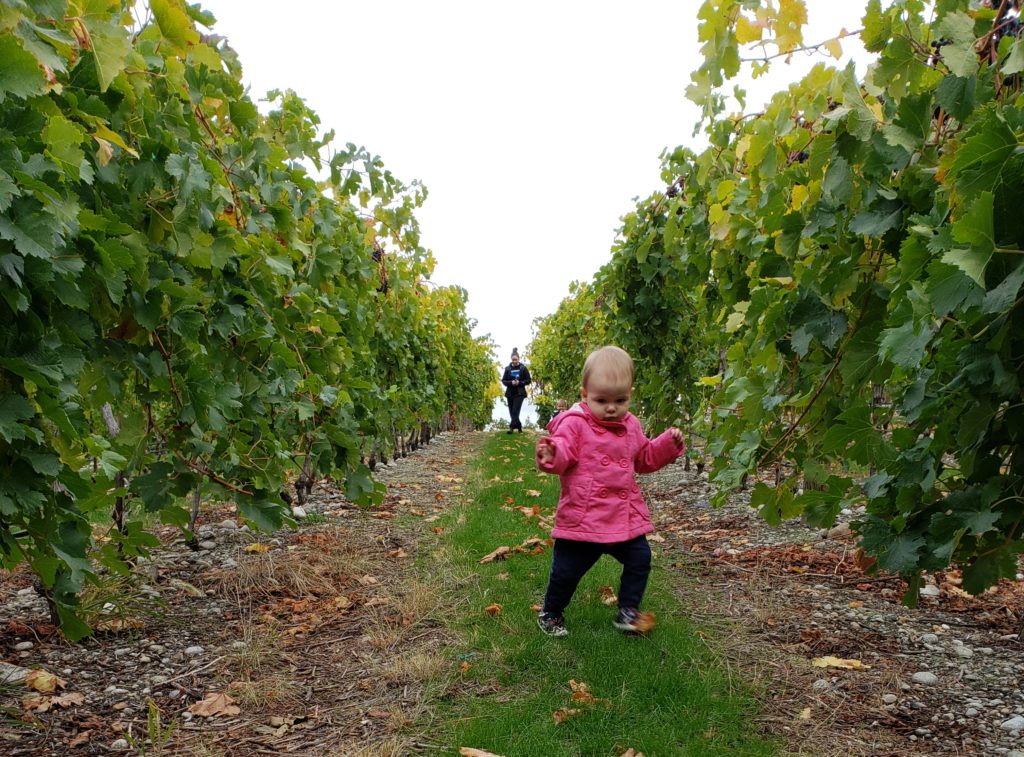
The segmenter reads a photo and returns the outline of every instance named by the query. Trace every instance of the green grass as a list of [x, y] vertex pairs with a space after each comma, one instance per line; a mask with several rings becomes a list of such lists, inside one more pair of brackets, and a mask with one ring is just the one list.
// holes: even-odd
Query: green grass
[[[448, 578], [452, 626], [463, 645], [451, 651], [454, 666], [462, 659], [472, 664], [459, 684], [450, 688], [437, 715], [445, 732], [434, 737], [451, 746], [454, 755], [462, 745], [506, 755], [620, 755], [630, 747], [650, 757], [669, 755], [775, 755], [780, 745], [758, 735], [752, 719], [756, 712], [752, 690], [729, 679], [669, 588], [672, 576], [656, 563], [643, 607], [658, 614], [658, 628], [648, 637], [622, 635], [610, 625], [616, 608], [603, 605], [597, 588], [610, 584], [617, 593], [620, 565], [607, 555], [583, 580], [565, 615], [569, 637], [549, 638], [538, 630], [533, 605], [542, 601], [550, 565], [550, 548], [541, 555], [515, 554], [503, 561], [480, 565], [479, 559], [501, 545], [513, 546], [530, 537], [550, 535], [536, 521], [506, 506], [540, 506], [542, 514], [552, 514], [558, 494], [558, 477], [538, 473], [533, 464], [534, 434], [508, 436], [500, 432], [487, 440], [467, 488], [466, 502], [450, 516], [444, 536], [451, 542], [437, 553], [434, 571]], [[608, 702], [582, 707], [571, 700], [570, 680], [586, 683], [593, 695]], [[582, 713], [557, 725], [552, 714], [561, 707], [581, 707]], [[494, 618], [483, 609], [494, 602], [502, 605], [502, 613]], [[530, 489], [542, 492], [540, 498], [527, 495]]]

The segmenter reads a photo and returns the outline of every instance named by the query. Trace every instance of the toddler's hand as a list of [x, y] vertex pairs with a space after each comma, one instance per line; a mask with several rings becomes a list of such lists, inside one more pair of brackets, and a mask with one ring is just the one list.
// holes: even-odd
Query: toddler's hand
[[685, 446], [685, 441], [683, 432], [679, 428], [673, 427], [670, 430], [671, 435], [677, 447], [680, 448]]
[[542, 437], [537, 440], [536, 449], [536, 459], [538, 463], [545, 465], [549, 465], [553, 463], [555, 458], [555, 446], [552, 440], [546, 437]]

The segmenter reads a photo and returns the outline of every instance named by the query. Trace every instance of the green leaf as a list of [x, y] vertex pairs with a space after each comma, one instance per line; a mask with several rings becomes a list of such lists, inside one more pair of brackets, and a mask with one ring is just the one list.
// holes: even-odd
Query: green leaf
[[979, 594], [991, 586], [995, 585], [1002, 578], [1014, 579], [1018, 568], [1016, 556], [1008, 547], [1002, 547], [980, 556], [963, 567], [963, 589], [972, 594]]
[[956, 152], [951, 166], [950, 175], [955, 182], [957, 192], [967, 199], [981, 192], [994, 190], [998, 184], [1003, 168], [1016, 149], [1018, 142], [1014, 132], [996, 112], [989, 107], [977, 125], [973, 127]]
[[917, 572], [920, 553], [926, 542], [924, 538], [908, 535], [899, 536], [877, 554], [878, 564], [881, 569], [894, 573], [909, 574]]
[[1024, 260], [997, 286], [985, 294], [982, 310], [988, 314], [1005, 312], [1009, 310], [1016, 300], [1021, 287], [1024, 282]]
[[183, 54], [191, 46], [197, 44], [200, 40], [200, 35], [195, 29], [191, 20], [175, 0], [150, 0], [150, 7], [164, 38], [170, 42], [179, 54]]
[[2, 33], [0, 37], [0, 103], [3, 103], [8, 95], [24, 98], [44, 94], [46, 85], [46, 76], [39, 66], [35, 57], [24, 49], [13, 35]]
[[77, 179], [85, 154], [80, 145], [87, 138], [83, 129], [60, 114], [57, 114], [48, 119], [47, 125], [42, 132], [42, 137], [48, 146], [47, 155], [65, 171]]
[[1005, 76], [1019, 73], [1024, 71], [1024, 40], [1017, 38], [1013, 43], [1009, 53], [1001, 68], [1001, 73]]
[[974, 110], [976, 102], [977, 77], [973, 76], [965, 78], [951, 74], [944, 77], [935, 91], [936, 102], [948, 113], [961, 122], [965, 121]]
[[872, 52], [880, 52], [890, 40], [892, 32], [892, 15], [887, 11], [883, 11], [880, 0], [869, 0], [866, 7], [862, 22], [864, 29], [861, 36], [865, 49]]
[[918, 326], [914, 321], [910, 320], [897, 327], [890, 328], [883, 330], [878, 352], [880, 357], [909, 370], [917, 369], [932, 337], [930, 329]]
[[958, 11], [946, 15], [939, 24], [938, 34], [949, 42], [941, 48], [941, 57], [952, 73], [960, 77], [970, 77], [978, 71], [978, 61], [975, 46], [974, 21], [968, 14]]
[[9, 443], [24, 439], [28, 434], [25, 426], [20, 422], [32, 419], [35, 415], [35, 409], [23, 396], [12, 394], [6, 394], [0, 400], [0, 435]]
[[952, 228], [954, 241], [971, 244], [970, 249], [953, 249], [943, 255], [942, 260], [959, 268], [976, 283], [984, 288], [984, 272], [995, 249], [993, 221], [993, 193], [985, 191], [981, 193], [963, 216], [954, 223]]
[[101, 92], [105, 92], [115, 77], [126, 67], [128, 55], [131, 48], [131, 42], [128, 29], [115, 21], [100, 20], [94, 17], [85, 17], [84, 23], [88, 31]]

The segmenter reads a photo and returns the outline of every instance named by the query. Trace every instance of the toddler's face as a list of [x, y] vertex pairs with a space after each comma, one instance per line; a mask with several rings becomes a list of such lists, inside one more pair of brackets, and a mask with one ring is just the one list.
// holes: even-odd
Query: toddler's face
[[581, 396], [591, 411], [598, 419], [608, 421], [617, 421], [622, 419], [628, 411], [632, 388], [629, 384], [609, 378], [598, 371], [589, 377], [587, 385], [581, 388]]

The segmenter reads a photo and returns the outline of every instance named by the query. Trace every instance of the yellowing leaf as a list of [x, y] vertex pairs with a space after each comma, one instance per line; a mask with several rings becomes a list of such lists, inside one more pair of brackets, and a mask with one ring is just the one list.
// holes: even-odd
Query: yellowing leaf
[[103, 140], [119, 147], [134, 157], [138, 159], [139, 153], [127, 145], [119, 134], [110, 129], [102, 123], [97, 123], [94, 137], [98, 140]]
[[55, 675], [42, 669], [31, 670], [24, 680], [24, 685], [41, 693], [52, 693], [58, 688], [64, 688], [67, 683]]
[[838, 60], [842, 57], [842, 46], [837, 38], [825, 41], [824, 46], [832, 57]]
[[864, 664], [859, 660], [839, 658], [832, 656], [824, 656], [826, 657], [814, 658], [811, 664], [816, 667], [832, 667], [844, 669], [859, 670], [866, 670], [872, 667]]
[[722, 379], [722, 374], [719, 373], [712, 376], [706, 376], [699, 379], [695, 383], [699, 385], [713, 387], [718, 385]]
[[270, 551], [271, 547], [268, 545], [260, 543], [254, 543], [245, 547], [244, 551], [252, 553], [264, 553]]
[[792, 187], [791, 194], [791, 210], [798, 210], [804, 203], [808, 197], [809, 191], [805, 185], [797, 184]]
[[806, 706], [798, 715], [798, 719], [808, 721], [811, 719], [811, 708]]
[[735, 33], [737, 41], [741, 45], [759, 41], [762, 35], [762, 25], [753, 22], [745, 16], [741, 14], [736, 19]]

